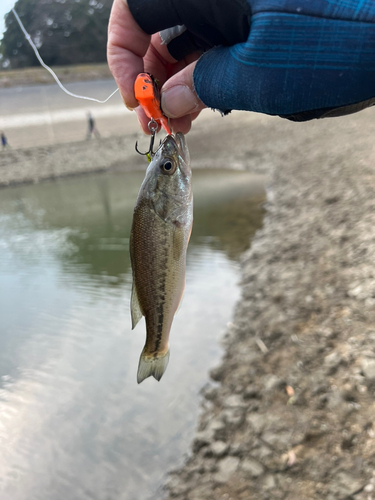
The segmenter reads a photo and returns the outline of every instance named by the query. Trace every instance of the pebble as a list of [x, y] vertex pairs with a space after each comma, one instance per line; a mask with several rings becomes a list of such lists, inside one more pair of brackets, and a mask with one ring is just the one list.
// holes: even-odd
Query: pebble
[[192, 449], [194, 453], [196, 453], [202, 448], [208, 445], [211, 441], [213, 437], [212, 432], [203, 431], [196, 433], [192, 446]]
[[240, 462], [240, 458], [229, 456], [221, 460], [218, 465], [218, 472], [213, 475], [213, 479], [218, 483], [226, 483], [237, 469]]
[[274, 476], [270, 474], [266, 474], [263, 479], [263, 489], [266, 490], [270, 490], [275, 488], [276, 486], [276, 481]]
[[222, 413], [222, 417], [224, 421], [225, 422], [232, 427], [232, 428], [241, 426], [245, 419], [245, 413], [242, 408], [238, 408], [228, 409], [223, 411]]
[[207, 400], [212, 401], [216, 400], [216, 399], [218, 395], [218, 389], [214, 387], [210, 386], [203, 391], [203, 395]]
[[252, 385], [247, 386], [244, 392], [244, 398], [246, 399], [257, 398], [259, 395], [259, 388], [254, 384], [250, 384]]
[[216, 441], [210, 445], [210, 450], [213, 456], [217, 457], [221, 457], [225, 455], [227, 452], [229, 448], [228, 444], [222, 441]]
[[212, 380], [213, 380], [217, 382], [221, 381], [223, 379], [225, 372], [224, 366], [222, 365], [219, 366], [214, 368], [210, 370], [209, 374]]
[[375, 381], [375, 359], [364, 357], [361, 361], [361, 366], [363, 374], [367, 380], [371, 381], [369, 382]]
[[224, 403], [224, 406], [227, 407], [233, 408], [238, 407], [242, 407], [246, 406], [241, 395], [234, 394], [228, 397], [227, 397]]
[[264, 388], [266, 391], [270, 391], [280, 389], [285, 387], [285, 382], [275, 375], [270, 375], [265, 379], [264, 384]]
[[261, 414], [255, 413], [251, 413], [247, 415], [246, 419], [255, 432], [257, 434], [261, 434], [265, 426], [266, 420], [265, 416]]
[[251, 477], [255, 478], [259, 476], [264, 473], [264, 468], [262, 464], [261, 464], [257, 461], [251, 458], [245, 458], [241, 463], [241, 469], [247, 474]]
[[340, 353], [339, 353], [335, 351], [328, 355], [324, 358], [324, 362], [326, 369], [326, 373], [329, 374], [333, 374], [338, 368], [341, 363], [342, 363], [343, 359]]
[[226, 433], [226, 426], [224, 422], [222, 420], [218, 419], [212, 419], [214, 420], [210, 421], [206, 428], [207, 432], [211, 433], [213, 440], [224, 440]]

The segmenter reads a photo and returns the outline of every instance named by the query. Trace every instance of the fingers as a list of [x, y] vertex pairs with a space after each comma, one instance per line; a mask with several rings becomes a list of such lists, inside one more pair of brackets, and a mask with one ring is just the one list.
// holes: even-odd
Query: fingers
[[148, 125], [148, 119], [136, 100], [134, 94], [134, 83], [137, 76], [140, 72], [147, 71], [154, 75], [162, 83], [166, 82], [162, 88], [162, 108], [165, 114], [171, 118], [171, 127], [175, 132], [179, 131], [186, 134], [191, 129], [191, 123], [205, 106], [199, 99], [194, 90], [193, 81], [193, 76], [196, 60], [200, 54], [192, 54], [183, 61], [176, 62], [169, 53], [166, 45], [162, 44], [158, 33], [151, 37], [142, 30], [132, 16], [125, 0], [114, 0], [109, 23], [107, 53], [109, 67], [115, 79], [126, 106], [131, 109], [135, 108], [140, 125], [144, 132], [149, 134]]
[[166, 81], [161, 90], [161, 105], [164, 113], [171, 118], [178, 118], [198, 112], [206, 107], [198, 97], [194, 89], [193, 78], [193, 74], [196, 63], [196, 61], [187, 66], [176, 74]]
[[137, 75], [144, 70], [143, 59], [148, 49], [151, 37], [144, 32], [138, 25], [130, 12], [125, 0], [114, 0], [109, 23], [108, 33], [107, 56], [110, 69], [115, 79], [125, 103], [130, 108], [135, 108], [138, 104], [134, 95], [134, 83]]
[[[170, 120], [170, 125], [174, 133], [181, 132], [186, 135], [190, 130], [192, 121], [196, 118], [199, 113], [192, 116], [188, 115], [175, 119]], [[146, 115], [140, 106], [135, 109], [140, 126], [145, 134], [150, 134], [148, 127], [149, 119]]]

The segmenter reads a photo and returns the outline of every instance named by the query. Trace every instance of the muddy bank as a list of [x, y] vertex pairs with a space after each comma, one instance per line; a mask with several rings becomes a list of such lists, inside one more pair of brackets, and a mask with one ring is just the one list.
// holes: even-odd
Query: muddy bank
[[244, 165], [251, 169], [255, 165], [272, 174], [264, 226], [256, 235], [251, 248], [243, 257], [242, 295], [225, 338], [225, 355], [221, 364], [210, 371], [211, 382], [202, 392], [202, 412], [189, 456], [184, 466], [171, 475], [165, 497], [187, 500], [222, 499], [285, 499], [370, 500], [375, 498], [375, 240], [375, 154], [373, 144], [374, 112], [370, 110], [349, 117], [301, 125], [263, 118], [257, 123], [247, 121], [248, 141], [242, 152]]

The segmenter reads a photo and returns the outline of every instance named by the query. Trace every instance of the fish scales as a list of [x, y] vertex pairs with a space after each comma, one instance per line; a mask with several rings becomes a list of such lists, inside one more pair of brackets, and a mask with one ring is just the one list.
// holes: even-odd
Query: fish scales
[[191, 174], [188, 152], [183, 134], [176, 134], [175, 138], [168, 136], [161, 145], [148, 169], [135, 206], [130, 243], [130, 249], [133, 273], [132, 310], [133, 329], [141, 317], [145, 315], [147, 335], [145, 346], [141, 355], [138, 371], [138, 383], [152, 375], [159, 381], [165, 370], [169, 357], [169, 335], [173, 319], [183, 294], [185, 283], [186, 252], [192, 225], [192, 207]]
[[[165, 349], [168, 338], [162, 338], [163, 333], [168, 335], [174, 314], [173, 308], [177, 301], [177, 306], [184, 287], [185, 261], [183, 252], [180, 253], [180, 257], [176, 260], [174, 249], [174, 228], [170, 224], [162, 222], [158, 216], [143, 202], [135, 211], [135, 219], [138, 227], [134, 228], [132, 241], [134, 252], [137, 256], [134, 263], [134, 272], [139, 304], [147, 323], [147, 336], [145, 352], [155, 355]], [[176, 229], [182, 234], [179, 238], [184, 237], [183, 231]], [[159, 242], [156, 246], [149, 242]]]

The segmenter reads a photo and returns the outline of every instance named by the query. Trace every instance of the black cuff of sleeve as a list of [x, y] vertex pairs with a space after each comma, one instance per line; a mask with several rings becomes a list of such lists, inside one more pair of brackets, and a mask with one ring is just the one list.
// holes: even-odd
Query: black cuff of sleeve
[[186, 31], [183, 34], [175, 38], [168, 43], [168, 51], [176, 60], [180, 60], [192, 53], [197, 51], [202, 53], [211, 47], [202, 40], [197, 37], [192, 36], [190, 32]]
[[279, 116], [295, 122], [299, 122], [308, 121], [314, 119], [343, 116], [355, 113], [360, 111], [364, 109], [375, 105], [375, 98], [371, 98], [361, 102], [339, 107], [323, 108], [315, 110], [304, 111], [291, 115], [281, 115]]
[[198, 38], [198, 44], [203, 40], [206, 47], [210, 48], [216, 45], [223, 45], [227, 46], [246, 41], [250, 28], [250, 8], [247, 0], [132, 0], [128, 0], [128, 6], [135, 20], [146, 33], [152, 34], [177, 25], [184, 25], [191, 34]]
[[128, 6], [134, 18], [140, 27], [148, 34], [153, 34], [170, 27], [183, 24], [179, 18], [174, 6], [173, 0], [128, 0]]

